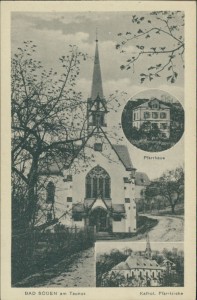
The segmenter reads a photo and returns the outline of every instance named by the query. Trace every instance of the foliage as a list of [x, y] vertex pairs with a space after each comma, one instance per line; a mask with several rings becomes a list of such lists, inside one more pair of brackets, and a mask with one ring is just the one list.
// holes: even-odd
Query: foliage
[[160, 100], [161, 104], [167, 105], [170, 109], [170, 134], [169, 138], [163, 137], [162, 135], [162, 131], [158, 128], [157, 124], [153, 124], [149, 121], [144, 122], [139, 129], [133, 126], [133, 116], [132, 112], [135, 107], [146, 102], [150, 99], [142, 99], [132, 100], [128, 101], [123, 111], [122, 116], [122, 127], [125, 135], [130, 142], [137, 147], [145, 151], [156, 152], [165, 150], [171, 148], [174, 144], [178, 142], [182, 136], [184, 131], [184, 110], [179, 102], [170, 101], [174, 99], [172, 99], [164, 94], [165, 95], [161, 95], [161, 99], [167, 98], [168, 102]]
[[184, 66], [184, 47], [185, 49], [183, 27], [184, 29], [184, 13], [180, 11], [155, 11], [148, 13], [137, 13], [131, 17], [131, 23], [133, 31], [128, 30], [126, 33], [118, 32], [119, 41], [116, 45], [116, 49], [118, 49], [122, 55], [126, 56], [127, 58], [126, 62], [120, 66], [120, 70], [133, 70], [135, 73], [135, 63], [141, 64], [146, 58], [151, 64], [140, 75], [140, 82], [143, 83], [147, 80], [151, 81], [159, 78], [163, 76], [166, 80], [172, 84], [175, 83], [179, 75], [179, 71], [177, 66]]
[[[112, 249], [110, 253], [109, 254], [107, 253], [104, 254], [97, 260], [96, 265], [96, 286], [101, 286], [102, 276], [103, 274], [108, 272], [109, 271], [116, 265], [127, 258], [128, 254], [128, 251], [127, 251], [124, 253], [116, 249]], [[112, 282], [113, 286], [117, 286], [117, 282], [116, 280], [112, 280]], [[127, 254], [125, 254], [126, 252]]]
[[176, 169], [172, 170], [168, 170], [164, 173], [163, 173], [161, 177], [157, 179], [153, 182], [146, 188], [145, 195], [147, 200], [150, 199], [156, 199], [158, 196], [163, 198], [171, 207], [172, 212], [174, 215], [176, 205], [183, 200], [184, 196], [184, 172], [183, 167], [177, 167]]

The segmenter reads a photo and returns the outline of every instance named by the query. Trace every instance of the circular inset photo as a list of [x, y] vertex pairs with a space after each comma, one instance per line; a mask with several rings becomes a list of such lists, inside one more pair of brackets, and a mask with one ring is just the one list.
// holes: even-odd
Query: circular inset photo
[[184, 110], [180, 102], [172, 95], [164, 91], [156, 89], [152, 89], [150, 90], [146, 90], [137, 94], [128, 101], [124, 108], [121, 121], [124, 134], [131, 144], [142, 150], [150, 152], [158, 152], [166, 150], [170, 148], [178, 142], [182, 136], [184, 131]]

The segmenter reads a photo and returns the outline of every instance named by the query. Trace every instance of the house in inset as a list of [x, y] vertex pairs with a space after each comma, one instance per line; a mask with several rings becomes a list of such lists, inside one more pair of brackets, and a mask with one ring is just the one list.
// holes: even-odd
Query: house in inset
[[132, 127], [134, 127], [138, 129], [139, 130], [145, 122], [150, 125], [149, 126], [149, 130], [151, 129], [158, 128], [161, 132], [161, 136], [165, 138], [169, 138], [170, 136], [170, 108], [161, 101], [156, 98], [153, 98], [139, 105], [132, 110]]

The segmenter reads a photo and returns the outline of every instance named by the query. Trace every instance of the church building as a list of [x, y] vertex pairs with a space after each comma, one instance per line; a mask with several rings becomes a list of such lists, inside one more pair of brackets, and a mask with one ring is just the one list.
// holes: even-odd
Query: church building
[[[92, 86], [90, 98], [87, 99], [87, 126], [88, 138], [85, 143], [85, 150], [89, 158], [84, 168], [80, 167], [76, 173], [73, 168], [64, 169], [61, 173], [58, 167], [51, 165], [48, 171], [48, 176], [50, 173], [50, 181], [46, 179], [46, 205], [50, 205], [52, 201], [56, 219], [60, 218], [61, 223], [69, 227], [85, 228], [89, 226], [93, 226], [97, 232], [110, 232], [135, 233], [137, 228], [136, 219], [135, 184], [135, 176], [136, 170], [133, 165], [129, 152], [126, 146], [121, 144], [111, 142], [110, 135], [110, 125], [107, 121], [107, 114], [109, 113], [106, 100], [103, 93], [102, 78], [99, 58], [98, 41], [96, 39], [96, 46], [93, 73]], [[46, 170], [41, 170], [40, 176], [46, 176]]]
[[133, 252], [128, 256], [126, 260], [121, 262], [113, 267], [109, 272], [103, 274], [102, 279], [102, 286], [106, 286], [106, 279], [118, 278], [118, 276], [123, 277], [129, 286], [137, 287], [138, 286], [147, 286], [145, 287], [156, 286], [154, 287], [162, 286], [163, 284], [164, 267], [156, 262], [156, 261], [152, 259], [152, 253], [149, 238], [147, 234], [146, 245], [146, 249], [139, 254], [137, 252]]

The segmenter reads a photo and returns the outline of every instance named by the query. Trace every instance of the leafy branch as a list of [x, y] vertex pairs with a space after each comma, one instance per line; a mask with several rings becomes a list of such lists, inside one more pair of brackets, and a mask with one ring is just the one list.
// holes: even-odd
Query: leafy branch
[[[178, 72], [175, 68], [177, 59], [181, 56], [181, 63], [184, 67], [183, 57], [185, 46], [182, 32], [182, 28], [184, 25], [184, 15], [180, 12], [155, 12], [150, 14], [149, 18], [142, 16], [132, 15], [132, 23], [136, 24], [138, 28], [136, 32], [133, 33], [128, 31], [124, 34], [119, 32], [118, 35], [122, 40], [116, 44], [116, 49], [125, 55], [132, 56], [127, 59], [125, 63], [120, 66], [120, 70], [129, 70], [133, 68], [133, 73], [135, 63], [140, 62], [143, 57], [152, 58], [153, 62], [158, 60], [159, 57], [161, 62], [154, 63], [147, 67], [147, 71], [140, 74], [140, 82], [143, 83], [147, 79], [152, 80], [163, 75], [166, 76], [166, 80], [174, 84], [178, 76]], [[155, 39], [156, 35], [160, 35], [159, 42], [165, 41], [164, 45], [155, 45]], [[135, 49], [130, 53], [128, 53], [131, 42]], [[134, 41], [138, 41], [137, 45], [133, 45]], [[157, 26], [152, 25], [156, 21]], [[169, 47], [165, 46], [169, 44]]]

